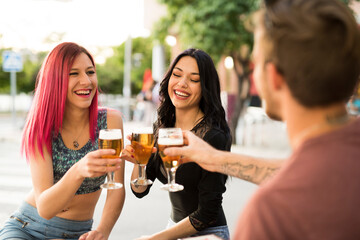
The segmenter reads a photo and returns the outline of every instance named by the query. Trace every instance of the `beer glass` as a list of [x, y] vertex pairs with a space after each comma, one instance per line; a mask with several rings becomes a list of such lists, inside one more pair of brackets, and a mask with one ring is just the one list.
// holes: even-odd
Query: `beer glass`
[[146, 178], [146, 166], [148, 162], [151, 155], [154, 144], [154, 137], [153, 130], [150, 128], [143, 128], [138, 130], [137, 130], [132, 133], [131, 146], [133, 147], [134, 151], [134, 156], [136, 161], [138, 165], [139, 174], [137, 179], [134, 179], [131, 183], [136, 186], [139, 185], [143, 186], [150, 185], [154, 182]]
[[[122, 133], [121, 129], [102, 129], [99, 133], [99, 149], [113, 149], [117, 152], [113, 155], [103, 155], [102, 158], [118, 158], [123, 148], [123, 144]], [[114, 172], [110, 172], [107, 174], [108, 178], [107, 183], [105, 183], [100, 186], [101, 188], [110, 189], [116, 189], [121, 188], [124, 186], [122, 184], [114, 181]]]
[[158, 143], [159, 153], [167, 171], [168, 183], [160, 188], [171, 192], [175, 192], [183, 190], [184, 188], [182, 185], [175, 183], [175, 176], [178, 165], [179, 159], [180, 161], [180, 156], [169, 156], [165, 155], [163, 151], [167, 147], [178, 147], [183, 146], [183, 137], [181, 128], [159, 128]]

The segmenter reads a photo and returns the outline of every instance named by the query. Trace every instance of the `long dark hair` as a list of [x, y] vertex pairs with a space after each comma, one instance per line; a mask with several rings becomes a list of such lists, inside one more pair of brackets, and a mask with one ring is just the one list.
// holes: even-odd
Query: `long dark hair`
[[226, 121], [224, 108], [222, 107], [220, 95], [220, 84], [218, 75], [214, 64], [210, 56], [202, 50], [190, 48], [182, 52], [175, 58], [171, 64], [160, 85], [160, 89], [159, 93], [160, 99], [160, 105], [157, 112], [158, 114], [157, 120], [154, 125], [155, 134], [157, 135], [157, 130], [161, 127], [174, 127], [176, 118], [175, 113], [175, 108], [168, 94], [168, 86], [171, 75], [175, 66], [182, 57], [189, 56], [195, 59], [197, 63], [199, 71], [202, 96], [200, 102], [200, 108], [204, 115], [203, 120], [200, 122], [209, 128], [217, 128], [221, 130], [230, 137], [230, 130]]

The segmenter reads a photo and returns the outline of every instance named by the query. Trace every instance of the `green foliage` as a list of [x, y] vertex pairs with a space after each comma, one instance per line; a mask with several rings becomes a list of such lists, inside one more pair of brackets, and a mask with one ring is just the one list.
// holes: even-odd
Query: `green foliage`
[[[221, 55], [234, 55], [233, 53], [239, 50], [242, 45], [248, 45], [251, 49], [253, 42], [252, 33], [248, 31], [246, 27], [251, 13], [257, 10], [262, 2], [262, 0], [168, 0], [157, 0], [161, 3], [166, 5], [168, 10], [168, 14], [157, 22], [154, 28], [154, 37], [163, 41], [166, 35], [171, 34], [176, 35], [181, 41], [183, 50], [189, 47], [200, 48], [207, 52], [217, 61]], [[348, 5], [352, 0], [340, 0]]]
[[124, 69], [124, 44], [117, 47], [113, 47], [114, 55], [108, 58], [107, 59], [104, 65], [97, 65], [97, 74], [99, 86], [101, 90], [105, 93], [113, 93], [120, 94], [122, 93]]
[[23, 92], [27, 93], [32, 92], [35, 88], [36, 77], [41, 66], [41, 63], [43, 59], [40, 54], [41, 61], [39, 58], [36, 62], [27, 58], [24, 62], [24, 66], [23, 71], [18, 73], [17, 82], [17, 86], [18, 92]]
[[259, 5], [259, 0], [233, 0], [229, 1], [217, 0], [189, 0], [185, 1], [175, 0], [161, 0], [168, 8], [168, 15], [162, 19], [156, 24], [154, 35], [162, 39], [170, 31], [179, 37], [184, 49], [190, 47], [200, 48], [207, 52], [216, 60], [220, 58], [222, 54], [229, 54], [234, 51], [238, 51], [241, 45], [245, 44], [251, 46], [252, 44], [252, 34], [246, 30], [246, 20], [251, 12], [257, 9]]
[[[113, 47], [114, 54], [106, 60], [105, 65], [97, 65], [97, 72], [99, 83], [101, 90], [105, 93], [122, 94], [123, 85], [124, 77], [124, 66], [125, 42], [119, 46]], [[132, 39], [132, 52], [133, 60], [132, 58], [131, 79], [131, 86], [132, 94], [136, 94], [139, 93], [142, 87], [143, 74], [146, 68], [151, 68], [152, 58], [152, 42], [151, 38], [142, 38], [140, 37]], [[134, 59], [134, 55], [138, 57], [138, 59]]]

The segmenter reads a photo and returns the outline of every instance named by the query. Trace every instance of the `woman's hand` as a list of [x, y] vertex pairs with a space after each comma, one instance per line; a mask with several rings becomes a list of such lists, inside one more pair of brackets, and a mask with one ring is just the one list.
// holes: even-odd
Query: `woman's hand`
[[[138, 163], [135, 158], [135, 151], [132, 145], [127, 145], [122, 152], [120, 158], [130, 162], [134, 164], [138, 164]], [[132, 138], [131, 135], [128, 135], [127, 138], [130, 142]], [[153, 153], [157, 151], [157, 150], [154, 146], [152, 150]]]
[[120, 158], [130, 162], [134, 164], [137, 164], [137, 162], [135, 158], [135, 152], [134, 148], [130, 145], [126, 145], [122, 152]]
[[117, 170], [120, 168], [120, 164], [122, 160], [119, 158], [102, 158], [103, 156], [110, 155], [114, 155], [116, 150], [112, 149], [98, 149], [87, 154], [79, 161], [74, 165], [77, 169], [80, 176], [84, 178], [87, 177], [98, 177], [103, 175], [107, 173], [108, 172], [112, 172]]
[[105, 240], [108, 238], [105, 238], [103, 234], [100, 232], [96, 230], [95, 230], [88, 232], [80, 236], [79, 240]]

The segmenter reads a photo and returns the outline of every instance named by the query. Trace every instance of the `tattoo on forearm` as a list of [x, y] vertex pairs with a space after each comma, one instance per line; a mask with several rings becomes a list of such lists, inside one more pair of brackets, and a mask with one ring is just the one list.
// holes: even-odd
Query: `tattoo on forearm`
[[271, 167], [261, 166], [261, 167], [255, 164], [244, 164], [237, 162], [235, 163], [230, 163], [232, 164], [227, 163], [222, 166], [223, 170], [223, 172], [229, 175], [248, 181], [258, 184], [271, 177], [279, 168], [280, 167]]

